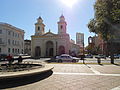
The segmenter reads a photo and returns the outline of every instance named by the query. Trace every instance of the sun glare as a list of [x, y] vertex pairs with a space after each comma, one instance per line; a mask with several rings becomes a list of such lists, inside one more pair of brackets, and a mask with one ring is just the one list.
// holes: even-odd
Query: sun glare
[[76, 4], [78, 0], [61, 0], [63, 4], [64, 4], [69, 7], [72, 8], [74, 4], [75, 5]]

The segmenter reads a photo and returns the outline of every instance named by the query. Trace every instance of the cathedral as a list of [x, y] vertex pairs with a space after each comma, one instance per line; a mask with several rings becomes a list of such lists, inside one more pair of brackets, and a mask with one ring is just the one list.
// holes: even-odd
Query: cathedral
[[31, 36], [31, 56], [34, 57], [50, 57], [63, 54], [71, 54], [73, 52], [77, 54], [77, 52], [78, 54], [80, 50], [79, 46], [73, 43], [71, 43], [69, 34], [67, 32], [67, 24], [65, 20], [65, 17], [62, 15], [61, 15], [58, 22], [57, 21], [58, 27], [58, 33], [56, 34], [52, 33], [49, 29], [49, 31], [45, 33], [45, 26], [41, 17], [40, 16], [37, 20], [37, 23], [35, 23], [35, 34]]

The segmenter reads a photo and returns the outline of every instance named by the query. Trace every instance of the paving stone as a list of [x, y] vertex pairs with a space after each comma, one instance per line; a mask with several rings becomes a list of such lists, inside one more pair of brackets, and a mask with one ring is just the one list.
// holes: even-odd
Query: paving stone
[[[53, 70], [53, 72], [57, 72], [70, 73], [88, 73], [88, 75], [84, 75], [68, 74], [54, 74], [54, 73], [50, 76], [49, 77], [44, 79], [37, 82], [32, 83], [27, 85], [21, 86], [10, 88], [7, 90], [109, 90], [116, 87], [120, 85], [120, 76], [107, 76], [94, 74], [86, 65], [78, 65], [72, 64], [74, 65], [70, 64], [71, 65], [67, 64], [56, 64], [58, 65], [51, 64], [55, 66]], [[103, 73], [103, 71], [106, 75], [106, 73], [110, 73], [115, 74], [115, 73], [120, 74], [119, 71], [116, 71], [120, 68], [113, 65], [107, 66], [100, 67], [102, 66], [96, 65], [91, 65], [89, 66], [95, 69], [100, 71], [100, 73]], [[116, 68], [118, 69], [114, 71], [110, 71], [110, 69], [112, 70], [116, 69]], [[91, 73], [94, 75], [89, 75], [89, 73]]]

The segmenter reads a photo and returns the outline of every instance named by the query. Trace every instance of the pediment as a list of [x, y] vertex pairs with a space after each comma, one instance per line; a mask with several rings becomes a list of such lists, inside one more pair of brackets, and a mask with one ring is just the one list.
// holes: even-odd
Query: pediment
[[57, 35], [51, 32], [48, 32], [43, 35], [44, 36], [55, 36]]

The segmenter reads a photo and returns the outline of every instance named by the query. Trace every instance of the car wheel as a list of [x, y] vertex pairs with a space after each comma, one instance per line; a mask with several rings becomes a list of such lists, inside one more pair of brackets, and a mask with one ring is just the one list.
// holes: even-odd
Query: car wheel
[[74, 59], [71, 61], [75, 63], [77, 61]]
[[60, 59], [59, 58], [58, 63], [62, 63], [62, 60]]

